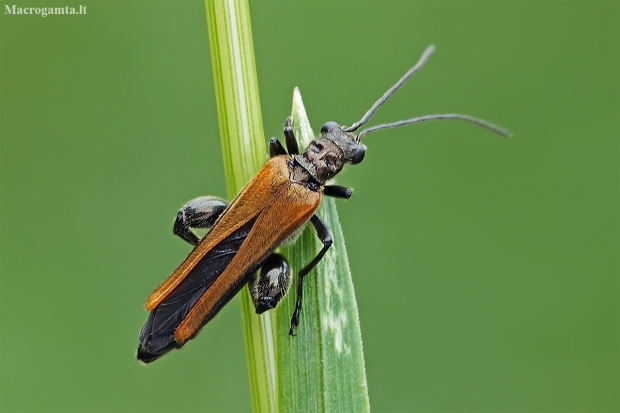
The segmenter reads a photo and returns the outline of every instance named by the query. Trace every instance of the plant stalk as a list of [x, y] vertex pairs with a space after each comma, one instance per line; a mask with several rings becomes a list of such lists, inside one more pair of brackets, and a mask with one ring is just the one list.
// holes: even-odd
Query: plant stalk
[[[240, 294], [253, 411], [270, 413], [343, 411], [358, 412], [369, 412], [369, 406], [358, 315], [344, 243], [333, 199], [325, 199], [317, 212], [332, 230], [334, 243], [318, 267], [304, 278], [304, 300], [300, 326], [295, 337], [288, 336], [291, 315], [294, 307], [296, 278], [298, 271], [318, 253], [320, 246], [312, 227], [308, 225], [294, 245], [282, 248], [294, 271], [293, 286], [277, 308], [257, 316], [246, 288]], [[261, 119], [257, 77], [253, 49], [248, 0], [205, 0], [223, 154], [229, 196], [233, 199], [256, 174], [267, 158], [266, 147]], [[300, 95], [296, 89], [293, 106], [293, 124], [301, 148], [305, 148], [313, 136]]]

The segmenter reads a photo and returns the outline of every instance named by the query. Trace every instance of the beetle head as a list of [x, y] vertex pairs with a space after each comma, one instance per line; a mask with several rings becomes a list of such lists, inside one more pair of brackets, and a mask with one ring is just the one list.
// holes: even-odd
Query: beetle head
[[332, 121], [331, 121], [324, 124], [321, 129], [321, 139], [329, 140], [333, 142], [341, 149], [344, 162], [355, 164], [361, 163], [365, 156], [366, 146], [360, 143], [354, 134], [345, 131], [343, 127]]
[[361, 162], [364, 158], [366, 147], [357, 141], [355, 135], [344, 131], [343, 127], [334, 122], [327, 122], [321, 129], [321, 135], [310, 143], [303, 154], [295, 156], [299, 162], [318, 182], [323, 183], [332, 178], [341, 171], [346, 163], [356, 164]]

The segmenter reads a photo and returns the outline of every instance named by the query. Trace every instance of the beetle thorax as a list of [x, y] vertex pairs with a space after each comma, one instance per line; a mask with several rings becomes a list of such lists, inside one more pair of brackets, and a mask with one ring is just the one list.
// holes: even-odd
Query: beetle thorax
[[341, 148], [333, 141], [322, 138], [311, 142], [303, 154], [295, 156], [296, 161], [316, 180], [323, 185], [328, 180], [332, 178], [341, 171], [344, 165], [344, 154]]

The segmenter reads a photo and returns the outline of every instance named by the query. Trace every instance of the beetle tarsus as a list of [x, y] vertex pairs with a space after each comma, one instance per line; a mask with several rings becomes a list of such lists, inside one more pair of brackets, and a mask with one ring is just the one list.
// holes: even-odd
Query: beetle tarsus
[[[295, 333], [295, 328], [299, 326], [300, 311], [301, 310], [296, 308], [293, 314], [291, 321], [291, 325], [289, 331], [289, 335], [293, 336], [297, 335]], [[299, 306], [301, 308], [301, 304], [300, 297], [298, 297], [297, 302]], [[297, 303], [296, 306], [297, 308]]]

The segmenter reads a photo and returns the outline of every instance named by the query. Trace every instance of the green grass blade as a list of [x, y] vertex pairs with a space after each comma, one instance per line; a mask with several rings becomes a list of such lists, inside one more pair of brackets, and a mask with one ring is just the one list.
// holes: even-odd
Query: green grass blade
[[[295, 337], [286, 337], [295, 300], [295, 293], [293, 289], [277, 309], [277, 323], [275, 332], [278, 363], [279, 403], [281, 412], [303, 411], [308, 412], [369, 412], [369, 404], [358, 312], [344, 240], [336, 209], [335, 199], [325, 197], [317, 213], [331, 229], [334, 243], [317, 268], [306, 276], [304, 283], [304, 299], [300, 325]], [[322, 245], [318, 240], [312, 226], [308, 225], [296, 243], [282, 249], [296, 273], [318, 253]], [[295, 133], [301, 148], [305, 148], [314, 137], [303, 104], [299, 91], [295, 88], [292, 114]]]
[[[325, 199], [318, 212], [331, 229], [335, 243], [316, 269], [307, 276], [304, 286], [304, 304], [300, 326], [295, 337], [289, 337], [288, 332], [295, 299], [294, 287], [278, 308], [257, 317], [246, 288], [240, 293], [253, 411], [258, 412], [281, 413], [298, 411], [367, 412], [369, 407], [358, 315], [344, 243], [333, 199]], [[262, 125], [248, 5], [247, 0], [205, 0], [223, 152], [229, 195], [233, 198], [262, 166], [266, 158], [266, 148]], [[296, 273], [318, 253], [320, 246], [313, 229], [308, 226], [295, 244], [283, 249]], [[300, 95], [296, 90], [293, 108], [294, 128], [303, 149], [314, 136], [305, 113]]]
[[[248, 1], [244, 0], [205, 0], [209, 37], [211, 52], [224, 163], [229, 196], [232, 200], [253, 177], [264, 163], [267, 157], [261, 114], [253, 47]], [[271, 318], [269, 314], [262, 317], [255, 316], [253, 305], [245, 287], [240, 294], [243, 319], [243, 325], [253, 409], [254, 412], [275, 412], [277, 408], [277, 390], [275, 374], [275, 350], [271, 338]]]

